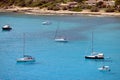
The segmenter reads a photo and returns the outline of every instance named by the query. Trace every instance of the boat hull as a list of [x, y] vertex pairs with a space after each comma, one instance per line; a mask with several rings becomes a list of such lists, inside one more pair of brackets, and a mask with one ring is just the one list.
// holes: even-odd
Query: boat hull
[[12, 30], [12, 28], [2, 28], [3, 31], [8, 31]]
[[110, 70], [109, 66], [106, 66], [98, 68], [99, 71], [110, 71]]
[[43, 25], [50, 25], [52, 23], [48, 21], [45, 22], [42, 22]]
[[110, 69], [108, 69], [98, 68], [99, 71], [110, 71]]
[[67, 40], [63, 39], [55, 39], [56, 42], [69, 42]]
[[33, 58], [28, 58], [24, 57], [26, 58], [21, 58], [17, 59], [17, 62], [35, 62], [35, 59]]
[[35, 60], [17, 60], [17, 62], [35, 62]]
[[85, 56], [86, 59], [104, 59], [104, 57], [92, 56]]

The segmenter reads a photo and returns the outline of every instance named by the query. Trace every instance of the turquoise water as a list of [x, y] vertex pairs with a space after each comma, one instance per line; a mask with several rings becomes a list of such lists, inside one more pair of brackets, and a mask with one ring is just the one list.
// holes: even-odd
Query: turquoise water
[[[0, 25], [1, 27], [6, 24], [10, 24], [13, 29], [9, 32], [0, 31], [0, 80], [120, 80], [120, 26], [120, 18], [116, 17], [99, 17], [77, 16], [40, 16], [28, 15], [20, 14], [4, 13], [0, 13]], [[91, 54], [91, 32], [94, 31], [94, 51], [101, 52], [103, 52], [105, 56], [105, 60], [88, 60], [83, 57], [87, 55]], [[26, 34], [25, 39], [26, 39], [25, 46], [25, 54], [33, 56], [37, 59], [35, 63], [17, 63], [16, 60], [17, 58], [22, 57], [23, 51], [23, 34], [24, 32]], [[57, 36], [63, 35], [67, 37], [69, 41], [68, 43], [60, 43], [54, 42], [55, 31], [59, 25], [59, 30]], [[102, 65], [106, 65], [110, 66], [111, 70], [110, 72], [104, 72], [98, 71], [97, 67], [98, 68], [102, 66]], [[42, 22], [47, 20], [51, 21], [52, 25], [42, 25]]]

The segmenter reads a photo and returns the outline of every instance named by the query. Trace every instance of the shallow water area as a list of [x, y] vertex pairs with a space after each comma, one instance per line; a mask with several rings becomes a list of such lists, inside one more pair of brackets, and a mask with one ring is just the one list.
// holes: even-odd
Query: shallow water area
[[[12, 28], [13, 29], [10, 31], [0, 31], [0, 80], [119, 80], [120, 78], [120, 67], [120, 34], [120, 18], [116, 17], [106, 17], [84, 16], [69, 16], [71, 15], [61, 16], [57, 15], [47, 16], [18, 14], [10, 13], [0, 13], [0, 23], [1, 29], [5, 24], [9, 24]], [[102, 60], [93, 60], [85, 59], [84, 56], [86, 55], [90, 55], [91, 53], [91, 33], [94, 32], [93, 45], [94, 51], [104, 53], [106, 59]], [[23, 55], [23, 42], [24, 38], [23, 37], [23, 33], [25, 33], [25, 53], [26, 55], [30, 55], [36, 58], [36, 61], [33, 63], [18, 63], [17, 64], [16, 59], [22, 57]], [[55, 42], [54, 39], [56, 34], [56, 30], [58, 27], [57, 36], [65, 36], [69, 40], [67, 43], [63, 43]], [[111, 70], [110, 72], [102, 72], [97, 69], [103, 65], [105, 65], [110, 66]], [[49, 21], [52, 23], [49, 25], [44, 25], [41, 23], [45, 21]]]

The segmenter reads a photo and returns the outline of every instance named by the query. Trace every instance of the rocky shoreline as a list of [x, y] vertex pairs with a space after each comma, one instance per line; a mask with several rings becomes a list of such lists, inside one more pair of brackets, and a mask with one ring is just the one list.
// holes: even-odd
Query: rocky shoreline
[[40, 15], [81, 15], [94, 16], [102, 17], [103, 16], [115, 16], [120, 17], [120, 13], [112, 12], [113, 13], [108, 13], [103, 11], [97, 12], [91, 12], [88, 10], [84, 10], [80, 12], [77, 12], [65, 10], [54, 11], [45, 9], [44, 7], [44, 9], [40, 9], [36, 7], [34, 8], [26, 7], [20, 8], [22, 7], [15, 7], [15, 8], [1, 9], [0, 8], [0, 12], [8, 12], [21, 13], [27, 14]]

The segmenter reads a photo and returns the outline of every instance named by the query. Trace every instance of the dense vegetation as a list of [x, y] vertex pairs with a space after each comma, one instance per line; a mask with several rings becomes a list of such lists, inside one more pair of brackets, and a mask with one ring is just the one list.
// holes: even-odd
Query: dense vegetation
[[[4, 8], [8, 8], [13, 5], [15, 6], [26, 7], [32, 7], [47, 8], [49, 10], [58, 10], [62, 9], [63, 10], [78, 11], [82, 11], [82, 9], [89, 9], [93, 12], [97, 12], [100, 10], [98, 9], [105, 8], [106, 12], [112, 12], [116, 11], [120, 12], [120, 0], [115, 0], [115, 6], [109, 7], [110, 6], [107, 7], [104, 5], [102, 1], [98, 2], [95, 6], [91, 6], [83, 4], [84, 1], [87, 1], [85, 0], [0, 0], [0, 7]], [[61, 8], [58, 4], [62, 3], [73, 2], [73, 1], [78, 2], [77, 6], [75, 7], [63, 7]]]
[[27, 6], [31, 7], [35, 7], [38, 6], [36, 7], [41, 6], [48, 6], [53, 5], [59, 3], [64, 3], [72, 1], [82, 2], [82, 0], [0, 0], [0, 5], [1, 7], [6, 6], [14, 5], [18, 6], [22, 6], [22, 7], [26, 6], [29, 7]]

